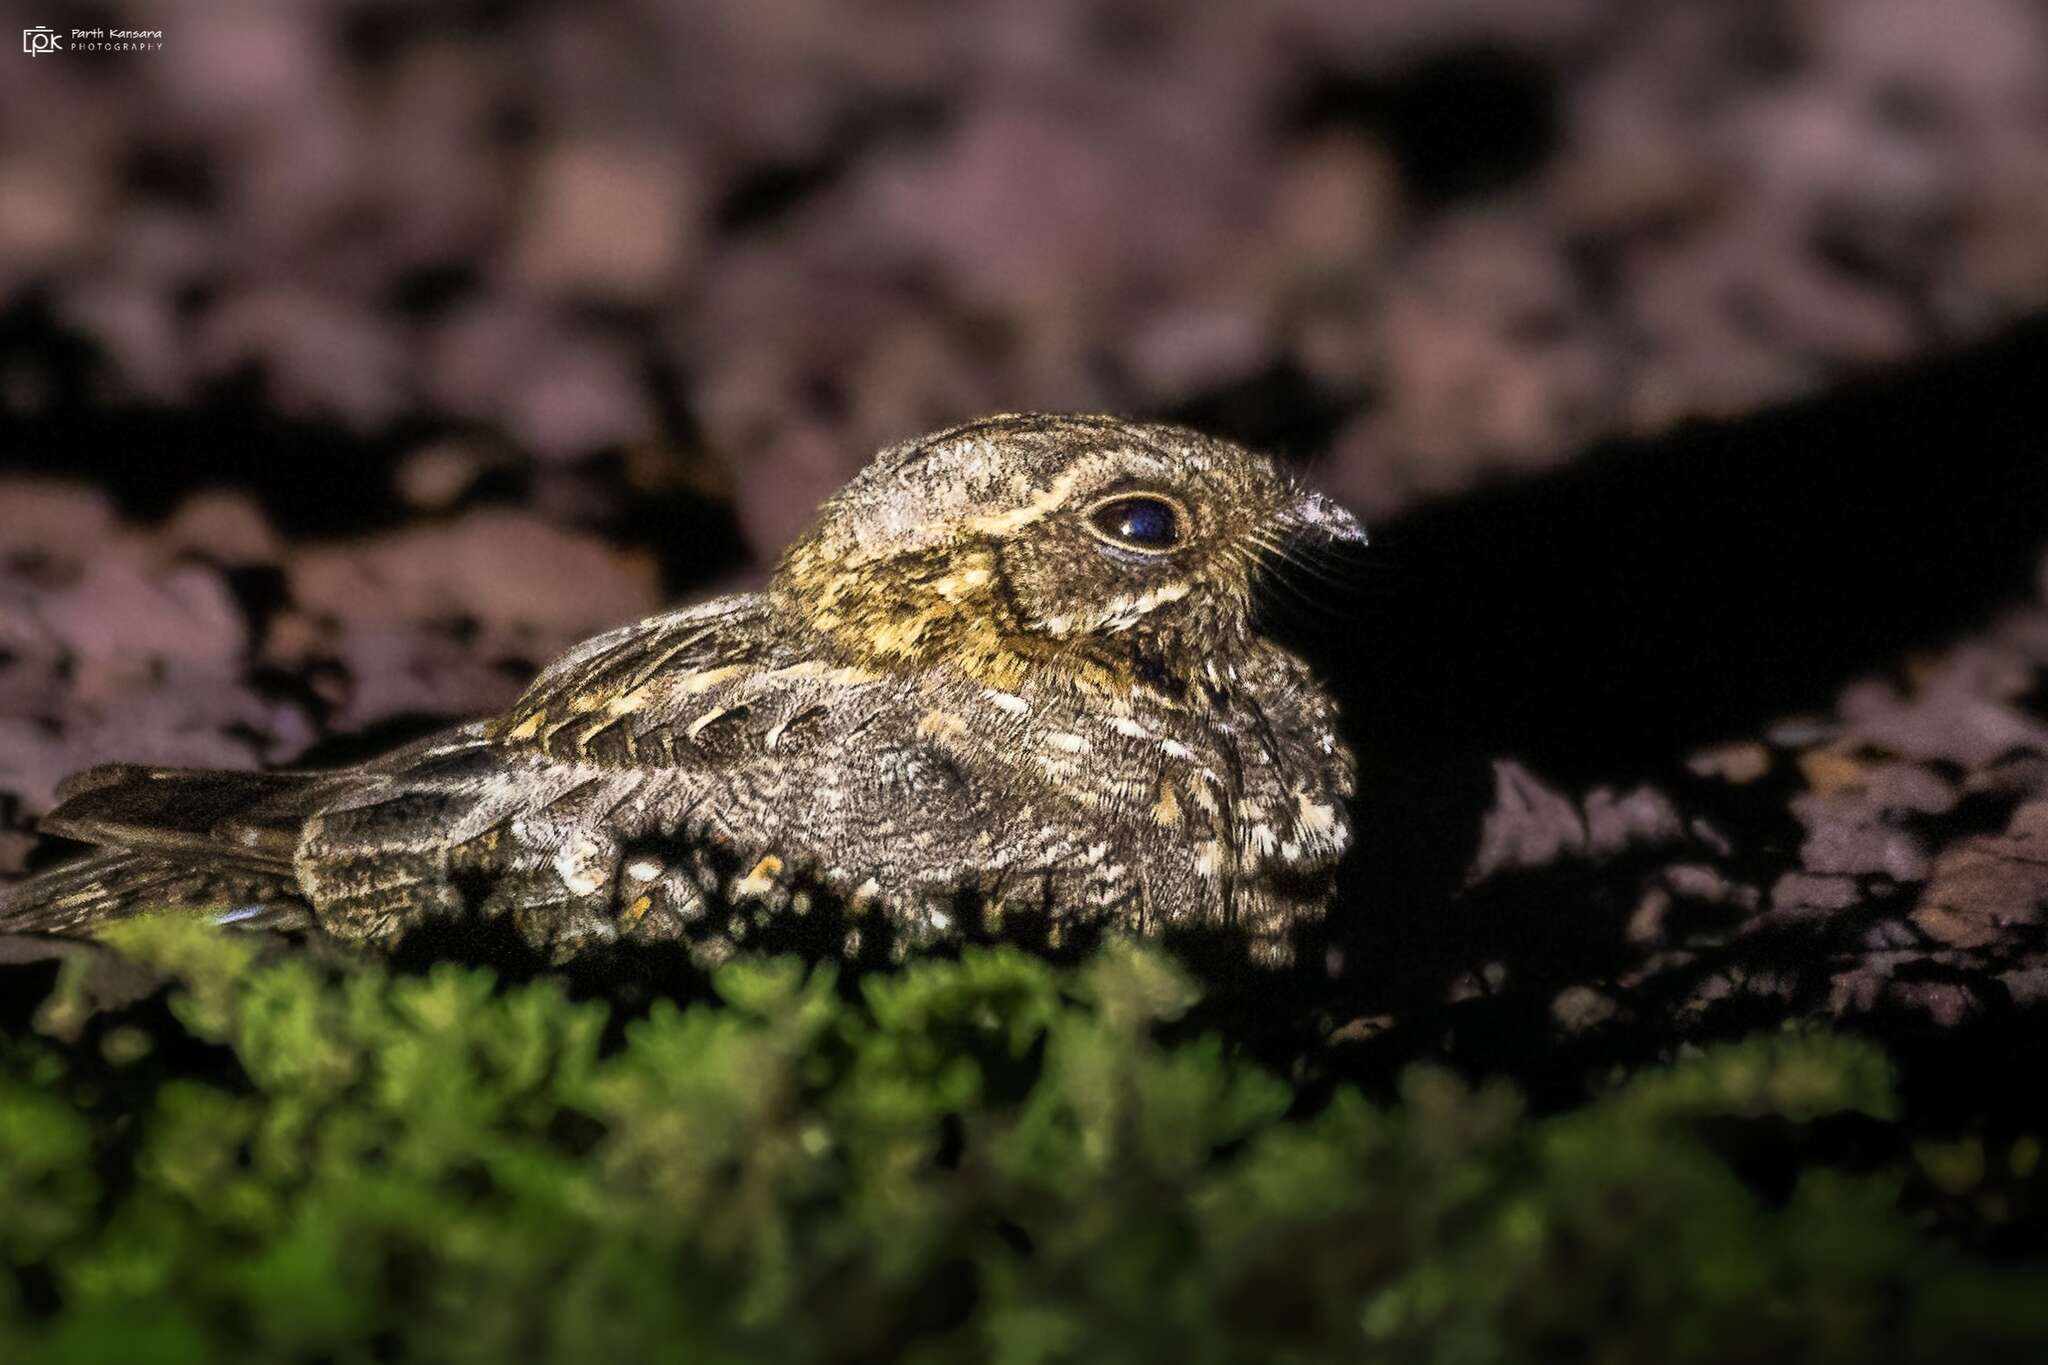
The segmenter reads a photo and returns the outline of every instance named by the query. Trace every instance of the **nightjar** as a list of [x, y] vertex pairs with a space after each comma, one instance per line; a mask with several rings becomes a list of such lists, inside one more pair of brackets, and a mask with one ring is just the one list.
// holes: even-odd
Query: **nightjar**
[[849, 952], [884, 936], [895, 951], [1024, 916], [1053, 944], [1083, 933], [1224, 930], [1266, 963], [1289, 960], [1291, 927], [1323, 917], [1347, 842], [1353, 766], [1329, 698], [1301, 660], [1255, 631], [1251, 603], [1262, 568], [1303, 539], [1363, 543], [1355, 519], [1260, 456], [1185, 429], [1092, 416], [997, 415], [891, 447], [829, 500], [763, 590], [669, 612], [592, 638], [552, 663], [509, 710], [341, 771], [236, 773], [110, 765], [71, 778], [43, 829], [102, 846], [0, 893], [0, 929], [71, 933], [137, 911], [182, 910], [233, 922], [312, 924], [334, 938], [383, 947], [432, 919], [497, 918], [558, 962], [597, 945], [676, 942], [713, 961], [769, 919], [832, 906]]

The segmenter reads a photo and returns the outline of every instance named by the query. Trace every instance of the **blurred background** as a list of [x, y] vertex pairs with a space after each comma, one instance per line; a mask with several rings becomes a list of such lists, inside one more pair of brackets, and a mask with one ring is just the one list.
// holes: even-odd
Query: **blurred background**
[[[0, 874], [30, 861], [32, 821], [65, 771], [112, 757], [235, 766], [348, 757], [438, 717], [500, 707], [556, 649], [665, 601], [756, 580], [821, 499], [883, 444], [994, 409], [1099, 409], [1176, 418], [1278, 451], [1389, 534], [1375, 592], [1407, 604], [1336, 671], [1399, 672], [1438, 712], [1380, 711], [1614, 783], [1685, 766], [1695, 747], [1762, 728], [1780, 705], [1827, 711], [1857, 671], [1966, 626], [2009, 590], [2027, 598], [2043, 525], [2013, 490], [2037, 443], [2039, 336], [2020, 324], [2048, 298], [2048, 17], [2033, 0], [1381, 0], [1111, 0], [465, 0], [6, 0], [0, 142]], [[1495, 867], [1604, 838], [1576, 795], [1565, 820], [1532, 796], [1491, 836]], [[1728, 759], [1742, 773], [1848, 744], [1837, 714]], [[1927, 852], [1844, 871], [1805, 867], [1781, 803], [1772, 844], [1798, 875], [1927, 879]], [[89, 51], [68, 29], [161, 28], [161, 50]], [[1630, 807], [1607, 850], [1684, 822]], [[15, 28], [67, 32], [62, 53], [12, 52]], [[1779, 866], [1719, 910], [1739, 918], [1769, 901]], [[1952, 787], [1969, 761], [1938, 745], [1924, 757]], [[1468, 831], [1509, 781], [1483, 769]]]
[[[767, 556], [874, 446], [968, 414], [1019, 406], [1186, 412], [1328, 459], [1330, 484], [1370, 515], [1560, 457], [1604, 435], [1753, 410], [1860, 367], [1903, 360], [2026, 312], [2048, 288], [2048, 40], [2029, 0], [1787, 0], [1713, 5], [1552, 0], [1186, 4], [1155, 0], [699, 0], [675, 4], [361, 0], [8, 1], [8, 23], [162, 27], [162, 50], [13, 56], [0, 96], [0, 289], [100, 352], [97, 399], [184, 405], [234, 391], [268, 411], [373, 437], [412, 423], [466, 431], [472, 455], [561, 469], [650, 447], [682, 477], [731, 495], [748, 552]], [[49, 401], [49, 379], [14, 358], [5, 394], [17, 412]], [[413, 470], [416, 502], [458, 482], [453, 456]]]

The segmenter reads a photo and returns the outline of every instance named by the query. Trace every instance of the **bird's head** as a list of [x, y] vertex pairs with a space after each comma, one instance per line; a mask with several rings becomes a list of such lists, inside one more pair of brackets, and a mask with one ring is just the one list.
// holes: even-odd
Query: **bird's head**
[[999, 686], [1013, 682], [1010, 672], [1065, 663], [1111, 685], [1138, 658], [1149, 667], [1188, 665], [1249, 632], [1253, 584], [1263, 563], [1303, 538], [1363, 544], [1365, 533], [1347, 511], [1299, 485], [1270, 459], [1186, 429], [1093, 416], [1002, 415], [949, 429], [887, 449], [828, 502], [779, 565], [771, 593], [853, 654], [875, 667], [920, 667], [949, 660]]

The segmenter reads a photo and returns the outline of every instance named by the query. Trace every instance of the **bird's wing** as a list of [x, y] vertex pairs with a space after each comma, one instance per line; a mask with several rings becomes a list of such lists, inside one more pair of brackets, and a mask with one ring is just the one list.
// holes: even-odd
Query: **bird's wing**
[[875, 750], [848, 742], [876, 719], [902, 715], [889, 699], [905, 682], [809, 655], [803, 634], [782, 629], [766, 602], [735, 596], [656, 617], [592, 639], [557, 660], [500, 716], [354, 770], [352, 785], [334, 790], [306, 826], [295, 857], [299, 875], [329, 930], [347, 938], [385, 939], [421, 916], [459, 913], [478, 893], [507, 908], [529, 937], [555, 947], [606, 931], [618, 866], [635, 843], [660, 839], [679, 856], [707, 847], [822, 865], [860, 839], [875, 802], [829, 800], [847, 764], [887, 764]]
[[593, 639], [551, 665], [510, 710], [487, 726], [488, 737], [511, 752], [539, 753], [562, 762], [611, 769], [717, 772], [767, 759], [784, 759], [825, 738], [849, 734], [874, 716], [903, 680], [829, 658], [777, 624], [765, 600], [743, 595], [664, 615]]

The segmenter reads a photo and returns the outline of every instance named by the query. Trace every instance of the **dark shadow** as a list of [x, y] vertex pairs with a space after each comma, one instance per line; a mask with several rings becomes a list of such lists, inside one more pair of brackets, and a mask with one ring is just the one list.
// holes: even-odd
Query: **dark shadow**
[[1588, 778], [1641, 772], [1701, 743], [1745, 735], [1779, 714], [1827, 706], [1850, 676], [1966, 631], [2012, 600], [2030, 595], [2048, 528], [2048, 469], [2041, 432], [2048, 429], [2048, 324], [2034, 324], [1961, 356], [1738, 423], [1691, 425], [1660, 441], [1603, 447], [1555, 474], [1436, 503], [1375, 530], [1359, 622], [1328, 660], [1357, 718], [1385, 739], [1425, 733], [1525, 757], [1547, 774]]
[[[1657, 441], [1613, 444], [1554, 474], [1431, 505], [1374, 529], [1374, 546], [1343, 572], [1359, 586], [1319, 621], [1277, 599], [1274, 628], [1317, 662], [1338, 690], [1361, 761], [1357, 851], [1347, 864], [1328, 943], [1344, 964], [1338, 983], [1301, 982], [1304, 1006], [1333, 1022], [1392, 1013], [1415, 1026], [1384, 1045], [1387, 1064], [1428, 1051], [1448, 982], [1488, 960], [1513, 960], [1519, 984], [1509, 998], [1466, 1001], [1459, 1036], [1473, 1067], [1531, 1077], [1583, 1059], [1561, 1058], [1544, 1009], [1555, 986], [1599, 978], [1628, 959], [1621, 931], [1630, 907], [1604, 903], [1637, 880], [1624, 868], [1560, 867], [1460, 894], [1493, 789], [1491, 758], [1509, 754], [1563, 789], [1653, 781], [1690, 803], [1736, 800], [1717, 815], [1749, 849], [1797, 844], [1781, 791], [1738, 794], [1687, 778], [1681, 760], [1703, 744], [1756, 735], [1780, 715], [1829, 709], [1845, 682], [1978, 627], [2003, 607], [2030, 596], [2048, 528], [2048, 470], [2039, 433], [2048, 427], [2048, 324], [2032, 324], [1956, 357], [1741, 422], [1691, 425]], [[1672, 1040], [1670, 1024], [1606, 1047], [1653, 1051]]]

